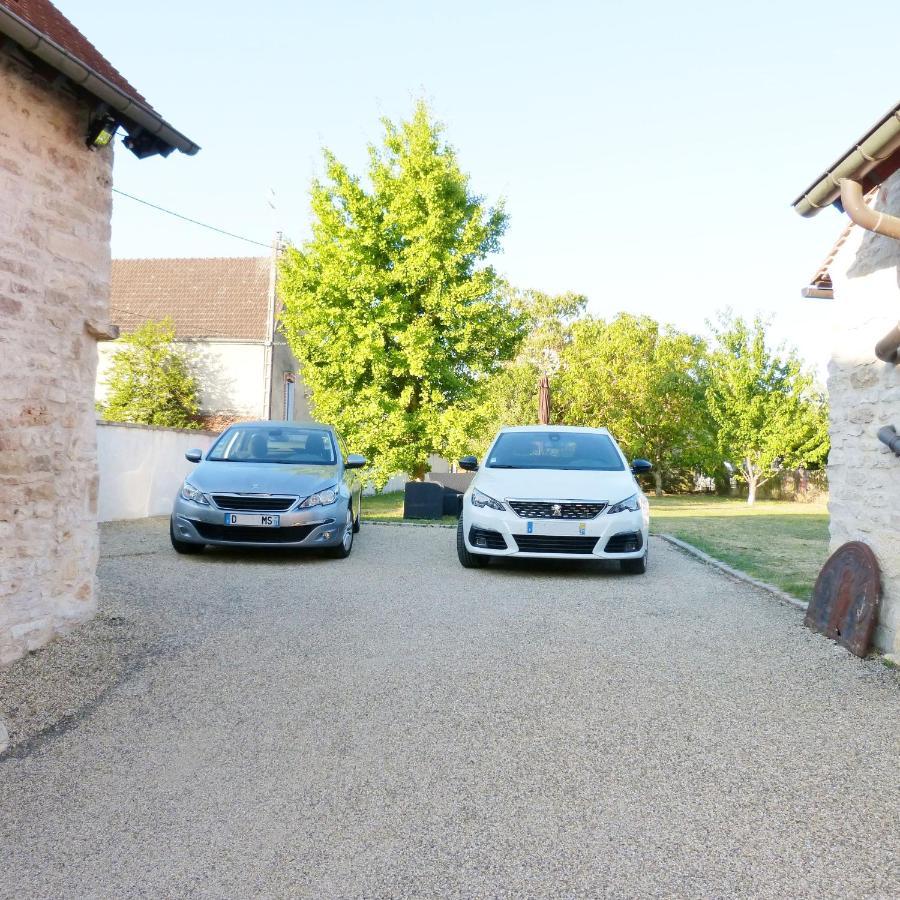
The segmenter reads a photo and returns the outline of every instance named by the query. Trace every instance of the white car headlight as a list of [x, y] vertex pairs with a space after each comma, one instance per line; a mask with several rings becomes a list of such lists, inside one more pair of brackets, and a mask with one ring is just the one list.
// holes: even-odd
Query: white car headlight
[[307, 497], [303, 502], [299, 504], [298, 509], [311, 508], [317, 506], [326, 506], [335, 503], [338, 497], [337, 485], [329, 488], [319, 491]]
[[185, 481], [181, 489], [181, 494], [182, 498], [204, 505], [209, 505], [209, 501], [203, 493], [187, 481]]
[[610, 507], [607, 512], [609, 514], [614, 514], [626, 511], [636, 512], [641, 509], [640, 499], [639, 494], [636, 493], [625, 499], [618, 502]]
[[498, 511], [504, 511], [506, 508], [503, 503], [476, 489], [473, 489], [470, 499], [473, 506], [480, 508], [488, 507]]

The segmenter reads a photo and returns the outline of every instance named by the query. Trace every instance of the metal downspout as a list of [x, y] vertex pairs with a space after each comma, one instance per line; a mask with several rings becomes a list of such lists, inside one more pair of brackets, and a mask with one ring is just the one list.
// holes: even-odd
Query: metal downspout
[[[867, 230], [900, 241], [900, 218], [888, 214], [875, 211], [864, 202], [862, 185], [851, 179], [845, 178], [840, 180], [841, 200], [844, 209], [854, 223]], [[895, 365], [900, 361], [900, 323], [895, 327], [876, 344], [875, 355], [880, 360]]]

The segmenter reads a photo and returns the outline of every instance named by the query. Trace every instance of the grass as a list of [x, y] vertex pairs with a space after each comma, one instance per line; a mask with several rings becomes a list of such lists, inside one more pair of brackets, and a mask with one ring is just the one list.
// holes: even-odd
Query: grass
[[651, 499], [651, 531], [668, 533], [697, 547], [712, 556], [750, 575], [772, 584], [802, 600], [809, 600], [816, 577], [828, 555], [828, 513], [824, 502], [810, 504], [787, 502], [759, 501], [751, 507], [744, 500], [704, 496], [673, 496]]
[[[808, 600], [817, 575], [828, 554], [828, 513], [824, 502], [810, 504], [787, 502], [759, 501], [751, 507], [744, 500], [709, 496], [687, 496], [651, 497], [651, 531], [668, 533], [697, 547], [712, 556], [754, 577], [772, 584], [802, 600]], [[372, 522], [403, 522], [403, 491], [364, 497], [362, 509], [363, 519]], [[419, 524], [456, 524], [455, 517], [446, 516], [439, 520], [412, 520]]]
[[[398, 491], [362, 497], [362, 517], [364, 521], [377, 522], [403, 522], [404, 492]], [[448, 524], [456, 526], [458, 520], [453, 516], [445, 516], [441, 519], [427, 520], [420, 519], [408, 520], [417, 524]]]

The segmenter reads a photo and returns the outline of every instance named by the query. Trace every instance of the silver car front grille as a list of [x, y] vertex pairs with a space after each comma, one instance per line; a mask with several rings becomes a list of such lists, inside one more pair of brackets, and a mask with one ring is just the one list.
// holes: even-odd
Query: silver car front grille
[[281, 496], [242, 494], [212, 494], [212, 499], [218, 508], [229, 511], [276, 512], [284, 512], [291, 508], [298, 500], [299, 496]]

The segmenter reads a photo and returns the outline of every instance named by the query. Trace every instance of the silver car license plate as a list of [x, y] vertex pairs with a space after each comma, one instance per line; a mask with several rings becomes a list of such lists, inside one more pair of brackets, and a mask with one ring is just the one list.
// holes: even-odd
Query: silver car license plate
[[225, 524], [232, 526], [271, 527], [280, 527], [280, 516], [269, 514], [247, 514], [225, 513]]

